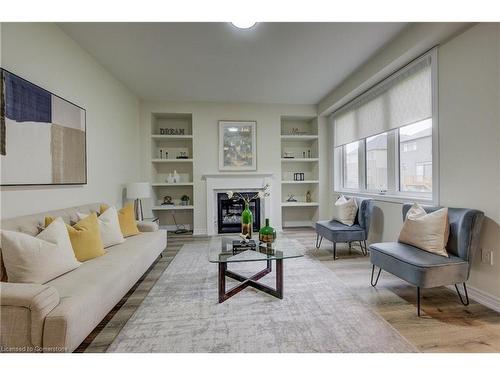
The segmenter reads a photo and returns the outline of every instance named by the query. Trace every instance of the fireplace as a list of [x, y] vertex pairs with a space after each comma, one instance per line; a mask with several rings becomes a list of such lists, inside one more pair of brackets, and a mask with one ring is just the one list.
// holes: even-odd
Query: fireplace
[[[244, 202], [240, 199], [229, 199], [226, 193], [217, 193], [217, 214], [218, 232], [219, 234], [228, 233], [239, 233], [241, 230], [241, 214], [244, 209]], [[254, 221], [253, 224], [253, 231], [257, 233], [260, 228], [260, 199], [258, 198], [250, 202], [249, 208], [252, 212]], [[247, 198], [253, 197], [258, 192], [238, 192], [242, 195]]]

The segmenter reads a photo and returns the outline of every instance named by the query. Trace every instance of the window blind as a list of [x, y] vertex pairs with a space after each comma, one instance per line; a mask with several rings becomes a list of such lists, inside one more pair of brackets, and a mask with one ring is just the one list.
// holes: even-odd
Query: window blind
[[335, 147], [384, 132], [432, 117], [432, 94], [431, 55], [425, 55], [403, 68], [354, 99], [333, 113], [331, 118], [334, 128], [334, 139]]

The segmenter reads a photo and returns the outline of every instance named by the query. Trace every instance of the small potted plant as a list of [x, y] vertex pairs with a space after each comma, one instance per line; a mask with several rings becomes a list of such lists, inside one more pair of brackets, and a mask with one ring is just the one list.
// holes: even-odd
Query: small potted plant
[[190, 202], [190, 200], [189, 196], [185, 195], [184, 194], [181, 198], [181, 205], [184, 206], [188, 206]]

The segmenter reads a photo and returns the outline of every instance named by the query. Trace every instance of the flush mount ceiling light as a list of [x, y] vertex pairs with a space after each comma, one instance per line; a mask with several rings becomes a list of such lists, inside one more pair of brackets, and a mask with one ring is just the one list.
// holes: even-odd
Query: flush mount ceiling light
[[242, 29], [248, 29], [253, 27], [257, 22], [246, 20], [238, 20], [240, 21], [235, 21], [230, 23], [237, 28]]

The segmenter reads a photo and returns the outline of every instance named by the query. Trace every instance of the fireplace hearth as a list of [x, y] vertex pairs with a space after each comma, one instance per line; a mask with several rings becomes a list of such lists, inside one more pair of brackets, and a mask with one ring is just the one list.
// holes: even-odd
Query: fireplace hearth
[[[241, 214], [244, 209], [244, 204], [243, 200], [237, 198], [229, 199], [226, 193], [217, 193], [217, 214], [218, 232], [219, 234], [230, 233], [239, 233], [241, 230]], [[254, 221], [253, 224], [253, 231], [257, 233], [260, 228], [260, 199], [258, 198], [250, 202], [249, 208], [252, 212]], [[258, 192], [254, 191], [250, 191], [248, 192], [238, 192], [246, 198], [252, 198]]]

